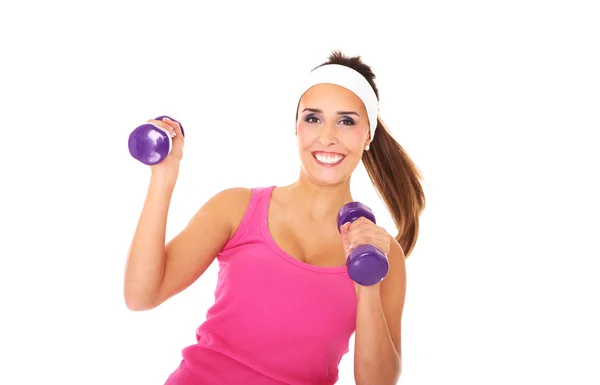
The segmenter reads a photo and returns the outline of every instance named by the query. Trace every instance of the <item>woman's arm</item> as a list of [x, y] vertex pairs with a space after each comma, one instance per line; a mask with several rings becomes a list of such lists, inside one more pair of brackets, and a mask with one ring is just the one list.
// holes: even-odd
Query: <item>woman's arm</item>
[[406, 272], [405, 257], [401, 247], [395, 239], [390, 236], [390, 250], [388, 254], [390, 269], [385, 279], [378, 284], [367, 287], [358, 285], [358, 303], [355, 338], [354, 374], [356, 385], [381, 385], [396, 384], [399, 380], [402, 369], [401, 338], [401, 323], [406, 291]]
[[165, 245], [165, 231], [168, 211], [173, 188], [152, 180], [127, 260], [124, 284], [124, 296], [127, 307], [131, 310], [137, 311], [155, 308], [171, 297], [184, 290], [200, 277], [213, 261], [218, 253], [237, 229], [251, 196], [251, 191], [246, 188], [229, 188], [218, 193], [207, 201], [195, 214], [184, 229]]

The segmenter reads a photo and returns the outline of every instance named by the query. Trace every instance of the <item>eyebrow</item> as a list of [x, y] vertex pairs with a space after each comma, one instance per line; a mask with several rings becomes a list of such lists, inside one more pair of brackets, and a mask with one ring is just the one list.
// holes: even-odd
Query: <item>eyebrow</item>
[[[360, 117], [361, 116], [357, 113], [353, 111], [337, 111], [337, 114], [340, 115], [355, 115]], [[306, 108], [302, 111], [304, 112], [307, 111], [317, 113], [322, 113], [323, 111], [319, 109], [311, 108]]]

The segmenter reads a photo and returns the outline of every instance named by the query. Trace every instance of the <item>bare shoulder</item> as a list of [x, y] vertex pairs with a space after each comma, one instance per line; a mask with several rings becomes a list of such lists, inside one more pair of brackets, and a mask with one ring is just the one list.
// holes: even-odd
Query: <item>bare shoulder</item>
[[249, 203], [252, 192], [251, 188], [243, 187], [231, 187], [222, 190], [218, 192], [214, 195], [212, 199], [217, 200], [220, 204], [225, 203], [234, 207], [242, 206]]
[[403, 249], [397, 240], [391, 235], [389, 235], [390, 239], [390, 250], [388, 254], [388, 259], [390, 267], [389, 273], [385, 280], [382, 283], [382, 289], [386, 289], [386, 291], [392, 291], [403, 296], [403, 290], [406, 284], [406, 258]]
[[230, 187], [217, 192], [210, 200], [217, 211], [227, 215], [231, 222], [231, 235], [236, 232], [249, 205], [252, 194], [252, 189], [245, 187]]
[[235, 200], [242, 199], [247, 197], [249, 200], [252, 192], [251, 188], [243, 187], [232, 187], [221, 190], [215, 194], [213, 198], [216, 198], [220, 200], [229, 200], [227, 199]]
[[389, 234], [390, 240], [390, 251], [389, 253], [391, 258], [395, 259], [393, 260], [398, 260], [404, 264], [406, 259], [406, 257], [403, 250], [401, 246], [394, 236], [390, 235]]

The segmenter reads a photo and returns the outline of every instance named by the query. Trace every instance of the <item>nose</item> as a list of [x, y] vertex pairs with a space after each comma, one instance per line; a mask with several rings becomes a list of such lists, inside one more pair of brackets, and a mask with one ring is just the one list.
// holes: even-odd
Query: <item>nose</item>
[[327, 123], [322, 125], [322, 128], [319, 135], [318, 141], [321, 146], [326, 146], [337, 143], [337, 132], [334, 124]]

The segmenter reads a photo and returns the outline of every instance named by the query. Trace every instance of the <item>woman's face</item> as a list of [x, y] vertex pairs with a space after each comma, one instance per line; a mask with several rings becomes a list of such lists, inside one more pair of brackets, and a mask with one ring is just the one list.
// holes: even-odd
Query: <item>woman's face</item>
[[314, 182], [318, 185], [335, 185], [348, 179], [360, 161], [364, 150], [369, 141], [369, 121], [363, 102], [352, 92], [342, 87], [331, 84], [318, 84], [306, 91], [300, 100], [296, 128], [296, 133], [303, 172]]

